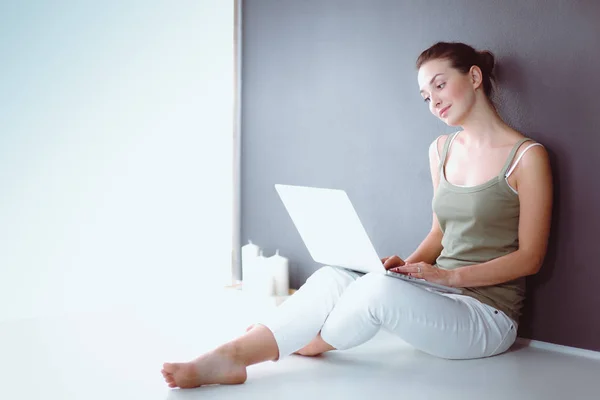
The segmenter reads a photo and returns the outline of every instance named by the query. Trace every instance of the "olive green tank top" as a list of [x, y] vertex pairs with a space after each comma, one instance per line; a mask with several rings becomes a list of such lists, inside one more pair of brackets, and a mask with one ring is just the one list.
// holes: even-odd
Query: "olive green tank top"
[[[532, 139], [525, 138], [515, 144], [503, 168], [497, 176], [482, 184], [468, 187], [453, 185], [446, 180], [445, 173], [446, 160], [451, 143], [457, 133], [447, 138], [440, 157], [439, 172], [439, 185], [432, 202], [433, 209], [438, 219], [443, 234], [442, 243], [443, 249], [436, 261], [437, 266], [444, 269], [452, 269], [486, 262], [508, 254], [518, 249], [519, 197], [508, 184], [505, 177], [519, 147], [525, 142]], [[525, 296], [525, 277], [516, 280], [492, 286], [464, 288], [463, 294], [473, 297], [484, 303], [502, 311], [517, 323]]]

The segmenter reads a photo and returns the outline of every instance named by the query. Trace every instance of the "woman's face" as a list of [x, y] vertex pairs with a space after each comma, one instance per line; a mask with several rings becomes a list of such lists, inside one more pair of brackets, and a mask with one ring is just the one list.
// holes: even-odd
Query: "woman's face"
[[427, 62], [422, 65], [418, 72], [418, 81], [422, 97], [429, 106], [430, 111], [437, 117], [450, 126], [460, 126], [472, 108], [475, 103], [475, 87], [472, 77], [472, 73], [464, 74], [452, 67], [450, 61], [445, 59], [435, 59]]

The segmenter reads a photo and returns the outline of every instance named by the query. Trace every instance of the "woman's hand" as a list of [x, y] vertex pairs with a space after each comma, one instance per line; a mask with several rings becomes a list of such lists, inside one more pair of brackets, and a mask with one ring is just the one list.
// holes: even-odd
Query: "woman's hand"
[[395, 255], [392, 256], [383, 258], [382, 257], [381, 261], [383, 265], [386, 270], [390, 270], [390, 269], [405, 265], [405, 262], [399, 256]]
[[420, 279], [424, 279], [431, 282], [448, 286], [452, 286], [452, 271], [439, 268], [433, 266], [424, 262], [419, 262], [417, 263], [410, 263], [395, 267], [390, 269], [391, 271], [411, 276]]

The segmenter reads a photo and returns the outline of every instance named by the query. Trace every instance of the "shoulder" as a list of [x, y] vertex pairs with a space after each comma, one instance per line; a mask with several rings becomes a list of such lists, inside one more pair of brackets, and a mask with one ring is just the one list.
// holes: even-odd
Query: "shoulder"
[[528, 140], [521, 144], [517, 152], [512, 166], [514, 178], [516, 181], [516, 188], [520, 194], [524, 193], [523, 189], [528, 187], [532, 188], [532, 193], [539, 193], [543, 188], [552, 186], [552, 172], [548, 153], [545, 147], [540, 143], [532, 140]]
[[[510, 162], [508, 175], [515, 174], [520, 170], [524, 169], [523, 166], [535, 162], [540, 163], [547, 162], [548, 156], [546, 149], [542, 144], [515, 129], [508, 127], [503, 134], [508, 138], [506, 144], [513, 148], [514, 153]], [[518, 147], [515, 152], [514, 147], [518, 145]]]
[[521, 165], [522, 169], [540, 167], [545, 165], [549, 165], [549, 156], [545, 147], [541, 143], [529, 138], [525, 138], [529, 140], [523, 142], [519, 147], [515, 155], [515, 164], [517, 164], [515, 170]]
[[439, 162], [440, 161], [444, 146], [446, 142], [451, 135], [439, 135], [436, 139], [432, 141], [429, 147], [429, 154], [430, 160], [435, 160]]

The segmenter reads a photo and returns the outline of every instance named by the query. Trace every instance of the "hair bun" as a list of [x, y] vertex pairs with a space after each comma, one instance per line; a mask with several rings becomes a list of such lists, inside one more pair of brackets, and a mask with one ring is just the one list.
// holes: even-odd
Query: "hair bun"
[[493, 54], [489, 51], [485, 50], [483, 51], [478, 52], [479, 58], [479, 65], [482, 70], [483, 71], [491, 76], [493, 76], [493, 72], [495, 64], [495, 58]]

